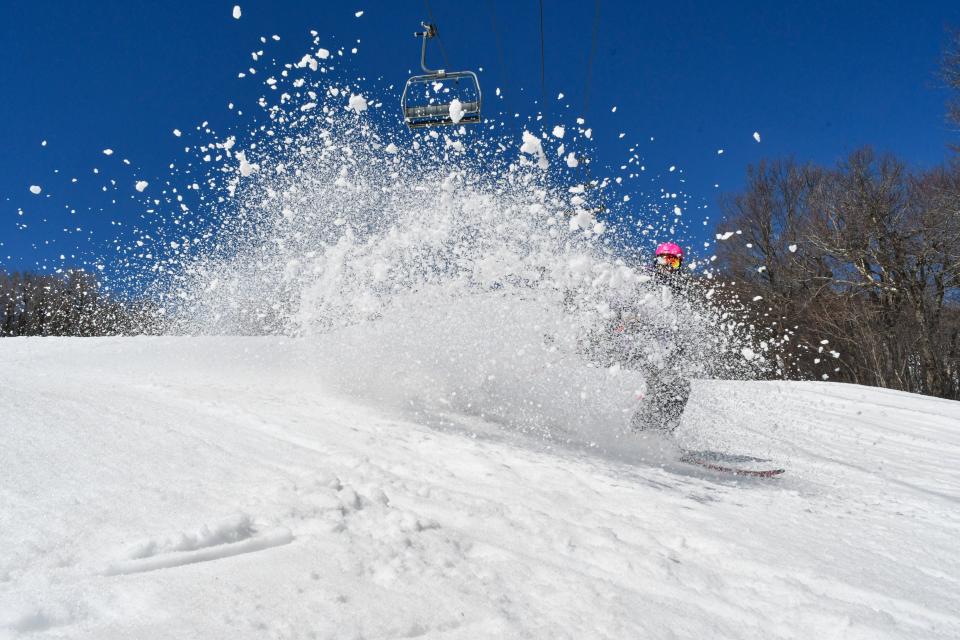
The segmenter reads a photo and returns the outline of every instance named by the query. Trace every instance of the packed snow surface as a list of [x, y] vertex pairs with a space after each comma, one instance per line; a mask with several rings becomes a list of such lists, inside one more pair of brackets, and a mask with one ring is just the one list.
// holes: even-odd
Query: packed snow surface
[[597, 422], [590, 433], [570, 424], [568, 439], [544, 438], [519, 428], [511, 414], [443, 407], [429, 385], [395, 400], [350, 379], [338, 379], [324, 338], [172, 338], [28, 339], [0, 340], [0, 425], [0, 636], [95, 638], [863, 638], [956, 638], [960, 636], [958, 542], [960, 531], [960, 408], [953, 402], [849, 385], [769, 382], [697, 382], [677, 438], [688, 448], [755, 455], [788, 471], [776, 480], [738, 479], [680, 463], [663, 454], [670, 446], [627, 434], [613, 447]]
[[[709, 261], [691, 249], [691, 278], [666, 279], [650, 272], [651, 249], [667, 238], [683, 244], [690, 196], [654, 185], [645, 193], [593, 161], [594, 130], [580, 117], [485, 113], [485, 126], [408, 131], [394, 113], [395, 90], [350, 74], [343, 53], [315, 33], [310, 48], [282, 61], [255, 50], [256, 65], [237, 75], [268, 87], [255, 105], [257, 128], [172, 130], [204, 172], [176, 168], [146, 205], [149, 222], [134, 230], [106, 275], [113, 291], [143, 292], [152, 324], [171, 336], [151, 339], [0, 340], [0, 519], [0, 636], [39, 632], [51, 637], [502, 638], [956, 638], [958, 414], [954, 403], [829, 384], [697, 382], [676, 441], [638, 435], [628, 428], [651, 384], [677, 380], [748, 380], [782, 374], [778, 351], [796, 337], [788, 327], [745, 324], [736, 306], [724, 308]], [[751, 455], [788, 471], [774, 480], [745, 480], [681, 462], [678, 448]], [[440, 81], [421, 88], [428, 104], [449, 104], [452, 121], [463, 117], [462, 95]], [[647, 169], [632, 148], [626, 178]]]

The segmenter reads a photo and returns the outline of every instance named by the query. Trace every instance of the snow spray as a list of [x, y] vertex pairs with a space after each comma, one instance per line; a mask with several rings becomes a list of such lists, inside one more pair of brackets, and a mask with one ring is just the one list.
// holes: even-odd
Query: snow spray
[[[277, 99], [260, 101], [266, 117], [249, 135], [209, 141], [200, 150], [214, 160], [206, 182], [205, 234], [185, 233], [183, 225], [164, 225], [153, 237], [161, 261], [155, 286], [170, 332], [192, 334], [287, 335], [302, 341], [321, 380], [344, 393], [406, 408], [473, 415], [549, 439], [615, 448], [645, 391], [645, 377], [669, 367], [671, 376], [713, 376], [747, 345], [746, 334], [729, 323], [701, 296], [679, 295], [653, 283], [644, 267], [616, 248], [630, 245], [637, 224], [591, 203], [590, 187], [601, 188], [611, 181], [575, 172], [574, 151], [574, 127], [554, 127], [551, 136], [531, 125], [516, 133], [503, 126], [451, 127], [410, 132], [385, 115], [393, 102], [356, 82], [346, 82], [320, 51], [284, 67], [291, 72], [271, 84]], [[627, 308], [632, 326], [628, 340], [614, 331]], [[670, 355], [683, 349], [682, 366]]]

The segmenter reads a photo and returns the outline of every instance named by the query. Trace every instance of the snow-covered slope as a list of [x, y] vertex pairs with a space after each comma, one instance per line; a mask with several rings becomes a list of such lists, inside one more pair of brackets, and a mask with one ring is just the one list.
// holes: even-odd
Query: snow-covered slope
[[743, 480], [670, 461], [656, 463], [634, 442], [607, 451], [574, 442], [563, 447], [474, 417], [393, 409], [336, 393], [315, 372], [310, 342], [287, 339], [166, 338], [158, 339], [6, 339], [0, 347], [0, 635], [105, 638], [864, 638], [960, 638], [960, 404], [893, 392], [823, 383], [698, 382], [679, 437], [686, 446], [764, 456], [789, 471], [775, 480]]

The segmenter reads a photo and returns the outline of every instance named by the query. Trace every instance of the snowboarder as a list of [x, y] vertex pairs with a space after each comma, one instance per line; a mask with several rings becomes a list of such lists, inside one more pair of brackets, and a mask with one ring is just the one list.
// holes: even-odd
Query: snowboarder
[[653, 269], [655, 274], [655, 278], [659, 283], [664, 284], [676, 290], [680, 289], [684, 277], [680, 269], [682, 265], [684, 256], [682, 248], [677, 244], [670, 242], [660, 243], [655, 251], [654, 264]]
[[[644, 318], [637, 315], [637, 310], [621, 309], [620, 318], [614, 325], [613, 334], [621, 339], [610, 341], [612, 358], [644, 373], [646, 385], [639, 407], [630, 420], [633, 432], [671, 437], [679, 425], [691, 391], [691, 385], [686, 373], [687, 345], [695, 346], [682, 337], [682, 318], [679, 312], [685, 305], [675, 305], [673, 298], [677, 294], [689, 298], [692, 280], [681, 271], [684, 255], [680, 245], [666, 241], [657, 247], [651, 272], [653, 281], [660, 289], [655, 313]], [[711, 451], [690, 451], [681, 449], [680, 461], [717, 472], [749, 477], [772, 478], [784, 473], [784, 468], [755, 468], [755, 463], [770, 462], [753, 456], [734, 455]], [[650, 305], [645, 299], [643, 307]]]
[[654, 431], [670, 435], [678, 426], [690, 393], [690, 384], [683, 374], [685, 352], [680, 330], [684, 326], [673, 297], [684, 294], [691, 284], [681, 270], [684, 254], [680, 246], [670, 241], [657, 246], [653, 263], [645, 269], [654, 287], [646, 286], [648, 295], [638, 306], [636, 298], [611, 300], [614, 317], [590, 333], [580, 345], [581, 352], [596, 365], [606, 367], [617, 365], [643, 373], [646, 384], [639, 407], [631, 419], [631, 429], [635, 431]]
[[[650, 430], [669, 435], [678, 427], [690, 393], [690, 382], [683, 375], [682, 366], [684, 347], [671, 336], [653, 336], [663, 339], [668, 343], [658, 367], [640, 366], [646, 373], [646, 391], [643, 396], [641, 406], [632, 418], [631, 427], [636, 431]], [[653, 282], [668, 289], [670, 295], [681, 293], [689, 284], [681, 269], [684, 255], [681, 247], [671, 241], [658, 245], [654, 255]], [[625, 318], [614, 331], [628, 331], [629, 319]]]

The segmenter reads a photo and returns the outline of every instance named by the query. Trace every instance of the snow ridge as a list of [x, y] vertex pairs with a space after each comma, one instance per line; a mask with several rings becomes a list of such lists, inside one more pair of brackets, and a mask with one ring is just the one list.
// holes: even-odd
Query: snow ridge
[[149, 538], [136, 543], [124, 554], [125, 558], [110, 564], [105, 571], [105, 575], [117, 575], [144, 572], [225, 558], [235, 555], [257, 551], [289, 543], [293, 540], [292, 532], [282, 527], [266, 528], [254, 526], [253, 518], [245, 514], [240, 514], [210, 526], [205, 525], [194, 533], [181, 533], [165, 538]]

